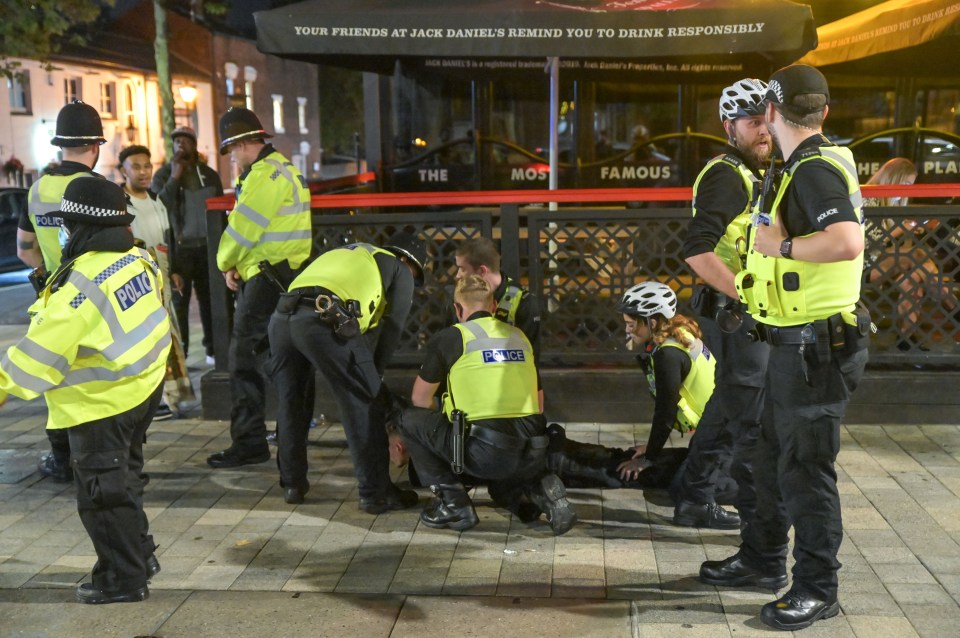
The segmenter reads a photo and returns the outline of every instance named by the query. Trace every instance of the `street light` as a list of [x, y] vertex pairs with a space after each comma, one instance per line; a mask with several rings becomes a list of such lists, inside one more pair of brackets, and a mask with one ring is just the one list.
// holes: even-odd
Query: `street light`
[[178, 90], [181, 98], [186, 104], [191, 127], [195, 130], [198, 128], [195, 119], [195, 114], [194, 105], [198, 95], [198, 91], [196, 87], [188, 84], [180, 86]]

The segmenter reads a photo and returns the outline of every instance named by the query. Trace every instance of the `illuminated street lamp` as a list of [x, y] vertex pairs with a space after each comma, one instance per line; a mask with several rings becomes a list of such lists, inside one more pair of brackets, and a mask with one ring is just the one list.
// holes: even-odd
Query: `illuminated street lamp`
[[190, 122], [191, 127], [195, 130], [198, 128], [196, 119], [196, 115], [194, 107], [198, 94], [197, 88], [188, 84], [180, 86], [178, 90], [181, 98], [187, 106], [188, 117]]

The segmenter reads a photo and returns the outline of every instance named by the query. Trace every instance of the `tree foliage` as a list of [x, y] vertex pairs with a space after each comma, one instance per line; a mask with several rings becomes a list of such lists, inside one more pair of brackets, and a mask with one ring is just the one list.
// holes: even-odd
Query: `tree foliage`
[[61, 43], [68, 41], [82, 43], [85, 38], [79, 28], [96, 20], [105, 6], [112, 6], [116, 0], [3, 0], [0, 4], [0, 76], [9, 76], [17, 72], [19, 63], [11, 58], [28, 58], [47, 63], [51, 55], [56, 53]]

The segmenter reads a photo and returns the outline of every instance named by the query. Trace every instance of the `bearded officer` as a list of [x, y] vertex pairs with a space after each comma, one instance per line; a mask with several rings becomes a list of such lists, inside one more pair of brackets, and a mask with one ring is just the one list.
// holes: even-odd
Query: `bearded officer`
[[[746, 231], [754, 198], [758, 195], [762, 171], [771, 154], [772, 143], [764, 118], [765, 82], [747, 77], [723, 89], [719, 102], [720, 118], [729, 139], [726, 152], [710, 161], [694, 183], [694, 216], [689, 225], [683, 251], [684, 259], [705, 283], [694, 292], [695, 306], [705, 341], [717, 360], [716, 389], [701, 419], [679, 482], [674, 524], [716, 528], [720, 523], [717, 516], [737, 522], [733, 528], [752, 524], [755, 502], [750, 458], [759, 429], [768, 346], [750, 337], [756, 322], [748, 316], [738, 326], [724, 326], [729, 332], [722, 331], [717, 321], [717, 312], [724, 313], [731, 303], [738, 304], [733, 278], [743, 267], [746, 245]], [[736, 504], [739, 515], [708, 506], [714, 502], [719, 479], [728, 472], [737, 484]]]
[[[61, 263], [62, 242], [66, 240], [61, 233], [62, 222], [59, 217], [47, 214], [58, 209], [66, 186], [77, 177], [97, 174], [92, 171], [99, 158], [101, 145], [105, 143], [101, 120], [97, 110], [77, 99], [62, 108], [57, 116], [55, 136], [51, 140], [51, 144], [61, 148], [63, 160], [59, 165], [49, 170], [29, 190], [27, 211], [20, 218], [17, 231], [17, 256], [27, 265], [44, 273], [42, 277], [54, 272]], [[72, 481], [69, 440], [62, 430], [48, 430], [47, 435], [52, 449], [40, 459], [39, 468], [41, 474], [59, 482]]]
[[[207, 462], [212, 468], [228, 468], [264, 462], [270, 459], [264, 411], [266, 382], [258, 362], [258, 354], [266, 337], [269, 321], [284, 287], [288, 286], [311, 252], [311, 221], [310, 194], [303, 176], [286, 158], [264, 140], [273, 136], [266, 133], [256, 115], [248, 109], [235, 107], [228, 110], [220, 119], [221, 154], [231, 153], [232, 158], [243, 170], [236, 187], [236, 204], [228, 216], [228, 225], [221, 238], [217, 254], [217, 266], [224, 274], [227, 287], [238, 295], [229, 352], [229, 368], [232, 405], [231, 416], [231, 447], [208, 457]], [[260, 269], [261, 262], [269, 262], [274, 281]]]
[[0, 364], [0, 401], [10, 394], [29, 400], [44, 395], [49, 409], [47, 428], [67, 432], [72, 452], [79, 515], [97, 554], [91, 582], [79, 585], [75, 593], [79, 602], [95, 604], [140, 601], [148, 596], [147, 579], [160, 570], [143, 507], [143, 445], [145, 434], [160, 400], [170, 342], [170, 323], [161, 298], [162, 279], [159, 268], [146, 251], [135, 247], [123, 189], [96, 176], [72, 179], [54, 216], [61, 218], [70, 237], [63, 251], [64, 261], [30, 309], [31, 322], [25, 337], [8, 351]]

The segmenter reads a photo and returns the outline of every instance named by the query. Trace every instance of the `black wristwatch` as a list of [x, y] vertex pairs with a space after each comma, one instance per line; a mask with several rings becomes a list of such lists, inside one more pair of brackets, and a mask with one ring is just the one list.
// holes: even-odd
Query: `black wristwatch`
[[779, 252], [782, 257], [788, 259], [792, 259], [793, 239], [791, 238], [786, 238], [781, 242]]

